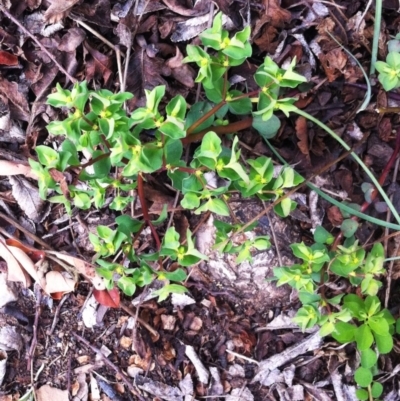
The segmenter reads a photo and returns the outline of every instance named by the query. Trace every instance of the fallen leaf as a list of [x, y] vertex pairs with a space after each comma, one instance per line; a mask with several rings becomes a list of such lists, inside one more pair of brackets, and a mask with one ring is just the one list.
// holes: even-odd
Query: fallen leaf
[[0, 93], [5, 96], [9, 100], [8, 104], [11, 112], [11, 118], [17, 120], [29, 121], [30, 113], [29, 107], [27, 99], [27, 94], [20, 91], [20, 87], [17, 82], [11, 82], [4, 78], [0, 76]]
[[44, 259], [45, 255], [45, 252], [29, 246], [13, 238], [9, 238], [5, 241], [8, 246], [9, 246], [21, 249], [34, 263], [36, 263], [40, 260]]
[[14, 257], [18, 262], [20, 266], [22, 266], [24, 271], [28, 273], [35, 281], [39, 281], [38, 280], [37, 268], [32, 260], [22, 249], [8, 245], [7, 246], [7, 247], [9, 251]]
[[340, 48], [335, 48], [330, 51], [326, 54], [320, 53], [319, 58], [323, 67], [329, 82], [335, 81], [338, 77], [342, 75], [347, 62], [348, 58], [344, 51]]
[[38, 188], [22, 177], [15, 176], [10, 176], [9, 181], [12, 187], [12, 193], [14, 198], [27, 217], [38, 223], [40, 219], [40, 214], [44, 204], [44, 201], [40, 198]]
[[45, 284], [42, 289], [48, 294], [55, 294], [60, 293], [62, 297], [62, 295], [66, 293], [73, 292], [75, 288], [76, 283], [67, 272], [61, 272], [52, 270], [48, 272], [45, 276]]
[[114, 308], [118, 308], [120, 303], [120, 293], [118, 289], [114, 287], [111, 291], [106, 289], [102, 290], [93, 289], [93, 295], [98, 303], [104, 306], [106, 306]]
[[78, 47], [85, 39], [86, 37], [86, 33], [83, 29], [79, 28], [70, 28], [66, 34], [62, 37], [60, 42], [58, 45], [58, 50], [65, 52], [74, 52]]
[[186, 63], [182, 64], [183, 56], [178, 47], [176, 47], [176, 55], [168, 60], [167, 60], [166, 64], [171, 70], [171, 74], [173, 78], [187, 87], [190, 88], [194, 87], [194, 83], [195, 71]]
[[307, 120], [303, 117], [301, 116], [297, 118], [295, 127], [296, 129], [296, 135], [299, 140], [297, 144], [302, 154], [304, 154], [306, 157], [307, 162], [310, 163], [309, 144], [308, 137], [308, 133]]
[[0, 65], [11, 66], [17, 66], [18, 64], [18, 57], [13, 54], [10, 53], [2, 50], [0, 50]]
[[105, 289], [104, 281], [102, 277], [99, 276], [95, 269], [93, 265], [85, 261], [80, 259], [60, 252], [52, 251], [46, 251], [46, 254], [54, 256], [59, 259], [67, 263], [76, 269], [78, 273], [82, 275], [92, 283], [96, 291], [100, 291]]
[[69, 13], [71, 9], [79, 0], [50, 0], [51, 4], [47, 10], [44, 16], [45, 20], [51, 23], [55, 23], [65, 18]]
[[17, 260], [11, 252], [9, 248], [6, 244], [3, 239], [0, 239], [0, 257], [6, 262], [7, 266], [8, 275], [7, 276], [8, 281], [21, 282], [25, 288], [29, 287], [31, 284], [31, 280], [29, 276], [26, 272], [21, 266]]
[[37, 401], [68, 401], [69, 399], [69, 394], [67, 390], [61, 390], [57, 388], [51, 387], [52, 386], [46, 384], [35, 391]]
[[291, 15], [290, 11], [286, 10], [280, 6], [280, 0], [264, 0], [263, 2], [265, 9], [265, 15], [268, 19], [270, 24], [275, 27], [282, 27], [286, 23], [290, 22], [291, 19]]
[[113, 73], [113, 56], [107, 56], [95, 49], [91, 47], [87, 41], [85, 41], [84, 46], [88, 51], [92, 58], [87, 59], [85, 64], [86, 70], [86, 80], [90, 81], [93, 79], [103, 79], [105, 87], [107, 85]]
[[37, 180], [38, 178], [32, 171], [31, 167], [27, 164], [4, 160], [0, 160], [0, 176], [4, 176], [23, 175], [27, 177], [27, 178], [31, 178]]

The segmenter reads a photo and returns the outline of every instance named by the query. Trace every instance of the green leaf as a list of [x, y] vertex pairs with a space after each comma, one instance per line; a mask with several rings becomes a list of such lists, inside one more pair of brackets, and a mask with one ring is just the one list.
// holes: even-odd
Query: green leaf
[[166, 111], [168, 116], [174, 117], [182, 120], [185, 118], [187, 106], [186, 101], [183, 96], [179, 95], [178, 95], [171, 99], [171, 100], [166, 107]]
[[136, 287], [135, 280], [134, 280], [130, 277], [122, 276], [118, 281], [118, 286], [127, 296], [131, 296], [135, 293], [136, 289]]
[[364, 401], [368, 400], [369, 396], [368, 391], [364, 389], [357, 389], [356, 391], [356, 395], [359, 400]]
[[353, 325], [349, 323], [339, 321], [335, 323], [335, 330], [332, 334], [333, 338], [339, 342], [345, 344], [343, 343], [348, 343], [353, 341], [355, 337], [355, 335], [356, 327]]
[[140, 220], [135, 219], [128, 215], [122, 215], [117, 217], [116, 217], [115, 221], [118, 225], [118, 230], [122, 232], [128, 237], [138, 232], [141, 228], [143, 226], [143, 222], [139, 221]]
[[164, 271], [157, 272], [158, 278], [160, 280], [167, 280], [179, 282], [183, 282], [187, 277], [187, 276], [186, 272], [182, 269], [180, 268], [172, 272], [168, 272]]
[[167, 219], [168, 215], [168, 207], [165, 203], [163, 206], [163, 208], [160, 214], [160, 215], [156, 220], [152, 221], [153, 225], [156, 226], [157, 226], [163, 223]]
[[373, 382], [372, 384], [371, 391], [371, 395], [375, 398], [377, 398], [381, 396], [383, 392], [383, 386], [381, 383], [377, 382]]
[[334, 236], [328, 232], [325, 228], [321, 226], [317, 226], [314, 233], [314, 241], [317, 243], [322, 244], [326, 244], [330, 245], [332, 244], [334, 240]]
[[371, 349], [369, 348], [362, 351], [361, 352], [361, 366], [368, 369], [372, 368], [377, 362], [378, 358], [378, 355]]
[[391, 335], [386, 335], [382, 336], [375, 333], [374, 332], [374, 336], [377, 347], [380, 354], [386, 354], [390, 352], [393, 348], [393, 339]]
[[369, 326], [367, 324], [363, 324], [357, 328], [355, 332], [355, 339], [357, 344], [357, 348], [361, 351], [365, 350], [369, 348], [370, 348], [373, 343], [374, 339], [374, 336], [373, 336]]
[[382, 317], [373, 316], [368, 319], [368, 324], [372, 331], [377, 334], [380, 335], [384, 336], [389, 334], [389, 326], [386, 320]]
[[289, 198], [283, 198], [280, 203], [275, 206], [274, 209], [275, 213], [282, 217], [287, 217], [296, 207], [296, 202], [293, 201]]
[[215, 132], [209, 131], [203, 138], [200, 148], [196, 151], [195, 156], [202, 164], [209, 168], [213, 170], [217, 162], [217, 159], [220, 154], [222, 150], [221, 144], [221, 140]]
[[198, 194], [191, 192], [187, 192], [184, 196], [180, 203], [183, 208], [185, 209], [189, 209], [190, 210], [199, 207], [200, 203], [200, 197]]
[[170, 227], [166, 232], [164, 236], [160, 254], [166, 256], [171, 255], [171, 250], [174, 251], [172, 254], [175, 254], [179, 247], [180, 247], [179, 236], [174, 227]]
[[168, 137], [177, 140], [175, 139], [180, 139], [185, 137], [186, 136], [186, 132], [183, 128], [183, 124], [182, 123], [182, 127], [175, 123], [169, 120], [167, 120], [159, 127], [159, 131], [166, 135]]
[[351, 219], [347, 219], [343, 221], [341, 225], [341, 230], [343, 234], [346, 238], [348, 238], [354, 235], [358, 228], [358, 223], [355, 221]]
[[359, 367], [355, 372], [354, 377], [355, 380], [358, 385], [362, 387], [367, 387], [372, 383], [373, 377], [372, 373], [370, 370], [363, 367]]
[[199, 214], [206, 211], [210, 211], [218, 215], [223, 216], [229, 216], [230, 214], [229, 209], [225, 202], [217, 198], [211, 198], [197, 209], [195, 210], [194, 214]]
[[[187, 114], [185, 125], [185, 130], [187, 130], [192, 124], [196, 122], [212, 109], [212, 105], [208, 102], [197, 102], [192, 106]], [[193, 134], [208, 128], [213, 124], [215, 116], [213, 115], [208, 118], [193, 131]]]
[[35, 149], [39, 160], [41, 164], [49, 168], [55, 168], [57, 165], [59, 161], [59, 153], [53, 149], [49, 147], [42, 145], [35, 147]]
[[78, 208], [84, 210], [86, 210], [90, 208], [91, 204], [91, 198], [85, 193], [76, 193], [73, 199], [74, 205]]
[[162, 302], [163, 300], [167, 299], [170, 294], [170, 293], [174, 293], [181, 294], [188, 292], [187, 288], [181, 285], [175, 284], [168, 284], [158, 290], [153, 292], [153, 294], [158, 296], [158, 302]]
[[273, 139], [278, 132], [281, 125], [279, 118], [272, 114], [267, 121], [263, 120], [262, 115], [253, 113], [252, 127], [258, 131], [261, 136], [265, 139]]

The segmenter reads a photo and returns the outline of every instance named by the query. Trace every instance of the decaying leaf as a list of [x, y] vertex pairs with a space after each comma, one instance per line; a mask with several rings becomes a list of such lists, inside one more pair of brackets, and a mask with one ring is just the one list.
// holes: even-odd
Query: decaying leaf
[[24, 287], [27, 287], [31, 285], [31, 280], [29, 276], [19, 263], [7, 246], [3, 239], [0, 239], [0, 257], [6, 262], [7, 266], [8, 275], [7, 276], [8, 281], [21, 282]]
[[27, 98], [27, 94], [20, 91], [21, 87], [15, 82], [11, 82], [4, 78], [0, 76], [0, 94], [9, 100], [8, 104], [11, 112], [11, 118], [24, 121], [29, 121], [30, 112]]
[[305, 155], [307, 162], [310, 163], [309, 143], [308, 138], [308, 132], [307, 121], [304, 117], [300, 116], [296, 121], [296, 136], [298, 137], [299, 141], [297, 144], [302, 154]]
[[51, 0], [51, 5], [47, 10], [45, 14], [45, 20], [51, 23], [55, 23], [63, 19], [67, 16], [71, 9], [79, 0]]
[[183, 56], [178, 47], [176, 47], [176, 55], [168, 60], [166, 64], [171, 70], [171, 74], [173, 78], [187, 87], [191, 89], [194, 85], [195, 70], [188, 64], [182, 64]]
[[48, 294], [52, 294], [59, 293], [63, 294], [68, 293], [74, 291], [76, 283], [74, 279], [70, 277], [68, 273], [66, 272], [53, 271], [49, 271], [45, 277], [45, 284], [43, 290]]
[[5, 160], [0, 160], [0, 176], [4, 176], [23, 175], [27, 177], [27, 178], [31, 178], [37, 180], [38, 178], [32, 171], [31, 167], [28, 165], [23, 163], [19, 163], [11, 161]]
[[14, 176], [10, 176], [9, 179], [10, 183], [12, 186], [12, 193], [15, 199], [20, 207], [28, 217], [37, 223], [40, 219], [40, 214], [44, 204], [44, 201], [40, 198], [39, 193], [37, 187], [33, 185], [28, 181], [22, 177]]
[[62, 390], [51, 386], [47, 384], [35, 391], [37, 401], [47, 401], [51, 400], [56, 401], [68, 401], [69, 399], [69, 394], [67, 390]]
[[11, 66], [17, 66], [18, 64], [18, 57], [13, 54], [6, 51], [0, 50], [0, 65]]
[[0, 329], [0, 349], [2, 349], [8, 351], [15, 350], [19, 352], [22, 350], [23, 345], [23, 341], [21, 335], [17, 332], [15, 327], [11, 326], [5, 326]]
[[113, 55], [107, 56], [90, 46], [88, 42], [84, 41], [84, 46], [88, 51], [91, 56], [86, 62], [86, 80], [90, 81], [93, 79], [100, 79], [104, 80], [104, 84], [106, 87], [113, 73]]

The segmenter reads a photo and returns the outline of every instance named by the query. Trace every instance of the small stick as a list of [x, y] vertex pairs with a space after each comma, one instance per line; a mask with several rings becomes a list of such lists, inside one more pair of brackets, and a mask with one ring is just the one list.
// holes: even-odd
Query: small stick
[[[31, 233], [16, 221], [4, 214], [0, 212], [0, 218], [6, 221], [18, 229], [22, 232], [27, 236], [30, 237], [36, 242], [48, 250], [53, 250], [47, 243], [35, 235]], [[3, 234], [7, 235], [10, 239], [14, 237], [4, 231]]]
[[36, 296], [36, 298], [35, 317], [33, 327], [33, 334], [30, 348], [28, 353], [27, 362], [27, 370], [29, 371], [31, 368], [34, 355], [37, 343], [37, 332], [38, 330], [39, 320], [41, 313], [42, 308], [41, 307], [42, 296], [40, 287], [38, 283], [35, 283], [34, 287], [34, 291]]
[[51, 336], [53, 333], [56, 326], [58, 322], [61, 309], [63, 305], [68, 298], [69, 294], [67, 294], [63, 296], [63, 297], [60, 301], [57, 307], [55, 312], [54, 317], [51, 328], [50, 329], [46, 334], [47, 336]]
[[64, 73], [65, 76], [69, 78], [71, 82], [75, 83], [78, 81], [73, 77], [72, 77], [56, 59], [40, 42], [36, 37], [27, 30], [16, 18], [0, 3], [0, 11], [1, 11], [15, 24], [27, 35], [32, 39], [49, 58], [53, 61], [60, 71]]
[[114, 370], [120, 377], [124, 384], [128, 387], [131, 392], [137, 396], [139, 400], [144, 401], [146, 400], [139, 394], [139, 393], [123, 372], [113, 363], [107, 358], [105, 356], [99, 349], [92, 345], [85, 339], [79, 335], [71, 331], [71, 335], [91, 349], [95, 353], [100, 356], [107, 366]]

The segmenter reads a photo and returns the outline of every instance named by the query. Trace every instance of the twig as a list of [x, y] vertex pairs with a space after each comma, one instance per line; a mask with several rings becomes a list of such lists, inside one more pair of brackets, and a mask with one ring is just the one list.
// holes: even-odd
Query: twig
[[41, 313], [41, 306], [42, 296], [40, 287], [38, 283], [34, 283], [34, 290], [36, 297], [35, 317], [33, 327], [33, 332], [31, 344], [30, 348], [28, 352], [27, 361], [27, 370], [29, 371], [31, 368], [34, 355], [37, 343], [37, 334], [39, 322], [39, 320]]
[[8, 10], [0, 3], [0, 11], [1, 11], [15, 24], [27, 35], [32, 39], [49, 58], [53, 61], [60, 71], [64, 73], [65, 76], [69, 78], [71, 82], [76, 83], [78, 81], [73, 77], [72, 77], [56, 59], [53, 54], [46, 49], [41, 42], [22, 25], [12, 14], [10, 14]]
[[139, 400], [144, 401], [146, 400], [141, 396], [137, 390], [123, 372], [102, 353], [101, 350], [92, 345], [85, 339], [79, 335], [71, 331], [71, 335], [79, 341], [87, 346], [101, 358], [107, 366], [114, 370], [119, 376], [123, 382], [133, 394], [137, 396]]
[[[116, 52], [116, 46], [109, 41], [103, 36], [99, 33], [84, 22], [76, 18], [72, 18], [71, 16], [68, 17], [72, 19], [79, 25], [80, 25], [90, 32], [102, 41], [107, 45], [114, 51]], [[124, 55], [123, 52], [122, 55]]]
[[[6, 221], [22, 232], [27, 236], [30, 237], [36, 242], [48, 250], [53, 250], [48, 244], [41, 239], [35, 235], [31, 233], [16, 221], [15, 220], [0, 212], [0, 218]], [[7, 233], [8, 238], [12, 238], [14, 237]]]
[[150, 332], [154, 337], [158, 337], [159, 335], [159, 333], [152, 327], [146, 322], [138, 316], [136, 316], [137, 308], [136, 312], [133, 312], [131, 309], [121, 302], [120, 306], [121, 308], [122, 309], [132, 317]]
[[59, 320], [59, 317], [61, 309], [66, 300], [68, 299], [69, 295], [70, 294], [67, 294], [63, 296], [63, 297], [60, 301], [55, 311], [53, 320], [52, 325], [49, 331], [47, 331], [46, 335], [49, 336], [51, 336], [52, 335], [57, 324]]

